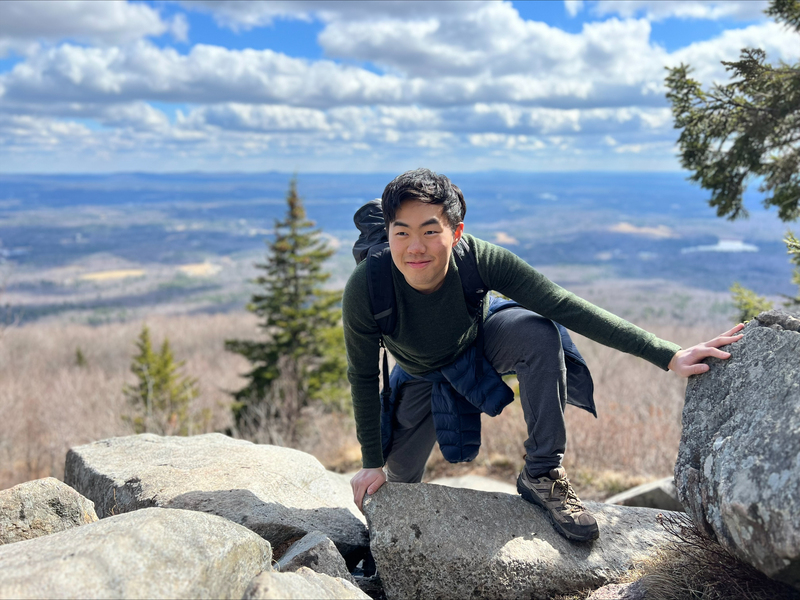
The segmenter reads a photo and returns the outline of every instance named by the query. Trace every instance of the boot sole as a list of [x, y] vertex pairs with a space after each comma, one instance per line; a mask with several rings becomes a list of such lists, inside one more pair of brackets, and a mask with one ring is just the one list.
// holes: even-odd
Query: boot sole
[[517, 482], [517, 490], [524, 499], [530, 503], [535, 505], [543, 509], [554, 528], [564, 537], [572, 541], [581, 542], [588, 542], [599, 538], [599, 530], [595, 529], [584, 536], [577, 535], [564, 529], [562, 525], [554, 518], [551, 512], [533, 492], [523, 484], [521, 480], [523, 474], [519, 474]]

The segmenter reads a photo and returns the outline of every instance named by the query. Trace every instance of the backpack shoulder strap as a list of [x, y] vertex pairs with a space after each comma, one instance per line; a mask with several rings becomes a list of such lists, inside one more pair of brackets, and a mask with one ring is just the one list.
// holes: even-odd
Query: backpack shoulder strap
[[467, 306], [470, 313], [473, 317], [477, 314], [484, 298], [488, 291], [478, 271], [476, 256], [462, 236], [454, 248], [454, 256], [458, 269]]
[[394, 289], [392, 274], [392, 261], [388, 241], [369, 247], [366, 259], [367, 279], [370, 304], [373, 316], [382, 334], [390, 334], [394, 331], [397, 317], [396, 312]]

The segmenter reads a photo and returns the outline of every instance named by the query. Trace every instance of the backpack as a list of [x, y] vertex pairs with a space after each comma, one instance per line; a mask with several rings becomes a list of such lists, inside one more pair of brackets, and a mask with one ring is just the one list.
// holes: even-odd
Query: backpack
[[[354, 216], [354, 222], [360, 233], [358, 240], [354, 243], [353, 254], [357, 265], [366, 260], [368, 289], [371, 311], [381, 333], [380, 345], [383, 350], [383, 389], [381, 393], [384, 410], [388, 410], [391, 391], [389, 380], [387, 352], [383, 341], [383, 335], [391, 335], [396, 327], [397, 317], [392, 271], [392, 262], [385, 223], [380, 199], [373, 199], [357, 210]], [[475, 256], [463, 238], [455, 245], [453, 255], [457, 266], [468, 311], [471, 317], [479, 319], [478, 336], [476, 342], [479, 350], [478, 355], [482, 356], [483, 337], [482, 314], [483, 301], [488, 291], [479, 273]], [[482, 361], [477, 361], [479, 378], [482, 372]]]

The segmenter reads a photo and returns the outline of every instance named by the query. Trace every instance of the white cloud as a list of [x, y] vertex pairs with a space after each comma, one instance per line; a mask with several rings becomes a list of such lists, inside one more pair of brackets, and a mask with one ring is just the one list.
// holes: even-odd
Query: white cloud
[[422, 14], [430, 16], [445, 15], [456, 15], [468, 13], [480, 5], [491, 3], [486, 0], [435, 2], [420, 0], [386, 0], [378, 2], [313, 0], [251, 0], [247, 2], [232, 2], [228, 0], [192, 0], [180, 2], [188, 10], [198, 10], [212, 13], [219, 24], [237, 31], [273, 25], [277, 19], [292, 19], [308, 21], [316, 18], [326, 22], [341, 20], [374, 22], [379, 19], [391, 18], [404, 20], [418, 17]]
[[57, 2], [41, 2], [6, 0], [0, 3], [0, 56], [12, 49], [24, 54], [34, 51], [37, 42], [55, 43], [66, 40], [105, 45], [124, 44], [149, 36], [159, 36], [170, 32], [176, 40], [186, 40], [188, 26], [185, 17], [181, 14], [168, 21], [163, 19], [156, 10], [144, 4], [130, 4], [126, 2], [100, 2], [85, 0], [61, 0]]
[[[161, 111], [144, 102], [135, 102], [127, 104], [117, 104], [110, 106], [101, 106], [96, 116], [99, 122], [108, 127], [115, 127], [130, 128], [141, 131], [163, 131], [169, 128], [170, 124], [166, 115]], [[90, 109], [85, 112], [94, 117], [92, 107], [86, 107]]]
[[575, 17], [583, 8], [583, 0], [564, 0], [565, 9], [570, 17]]
[[46, 151], [53, 148], [63, 148], [65, 144], [71, 144], [79, 146], [92, 139], [91, 131], [85, 126], [79, 123], [43, 118], [39, 118], [26, 115], [6, 115], [0, 114], [0, 146], [6, 152], [29, 149]]
[[[231, 28], [265, 27], [279, 19], [319, 19], [325, 25], [319, 41], [330, 59], [310, 61], [267, 50], [237, 50], [197, 44], [184, 54], [172, 48], [160, 48], [143, 38], [171, 29], [176, 36], [186, 32], [186, 21], [180, 14], [167, 23], [147, 4], [120, 4], [113, 10], [141, 7], [128, 34], [115, 33], [114, 21], [92, 28], [82, 21], [80, 38], [95, 45], [51, 44], [77, 30], [76, 21], [51, 36], [31, 30], [14, 40], [29, 43], [27, 58], [0, 76], [0, 162], [22, 165], [10, 149], [42, 147], [83, 156], [87, 165], [93, 156], [127, 156], [125, 164], [161, 169], [177, 164], [225, 168], [225, 158], [234, 156], [257, 169], [266, 156], [290, 169], [313, 162], [367, 168], [403, 157], [453, 159], [456, 168], [526, 166], [522, 157], [536, 157], [536, 168], [595, 168], [605, 160], [617, 167], [667, 164], [676, 167], [671, 113], [664, 98], [664, 66], [688, 61], [702, 81], [725, 77], [718, 61], [736, 59], [742, 46], [764, 46], [772, 60], [797, 61], [798, 35], [770, 22], [730, 31], [670, 54], [651, 40], [651, 23], [645, 18], [613, 18], [586, 23], [580, 33], [570, 33], [540, 22], [525, 21], [508, 2], [448, 3], [207, 2], [186, 4], [189, 10], [208, 10]], [[181, 105], [171, 118], [152, 104], [172, 103]], [[349, 59], [378, 64], [383, 74], [349, 64]], [[651, 9], [639, 2], [632, 15]], [[0, 34], [0, 52], [8, 39]], [[467, 157], [472, 163], [458, 163], [457, 157]], [[78, 140], [70, 146], [68, 131]]]
[[200, 123], [228, 130], [271, 132], [280, 132], [325, 131], [330, 129], [325, 113], [318, 110], [299, 108], [282, 105], [257, 105], [237, 104], [236, 103], [204, 107], [192, 112], [187, 123]]
[[642, 16], [652, 21], [659, 21], [668, 18], [717, 20], [725, 18], [743, 20], [758, 20], [764, 17], [763, 12], [769, 4], [767, 0], [695, 0], [691, 1], [681, 0], [603, 0], [593, 3], [592, 13], [602, 16], [614, 14], [627, 18]]

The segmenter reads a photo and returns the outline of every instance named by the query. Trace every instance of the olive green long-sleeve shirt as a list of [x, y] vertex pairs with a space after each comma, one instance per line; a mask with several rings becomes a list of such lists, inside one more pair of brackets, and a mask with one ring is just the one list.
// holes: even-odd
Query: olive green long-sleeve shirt
[[[480, 276], [489, 289], [499, 292], [531, 310], [599, 343], [642, 358], [665, 370], [680, 346], [662, 339], [580, 298], [557, 285], [508, 250], [466, 234], [464, 238], [475, 255]], [[455, 261], [451, 258], [444, 284], [434, 293], [422, 294], [407, 284], [402, 274], [392, 265], [397, 311], [397, 326], [393, 335], [384, 337], [385, 345], [400, 366], [410, 374], [421, 375], [452, 363], [477, 337], [478, 321], [469, 315]], [[343, 321], [348, 364], [348, 378], [351, 384], [354, 412], [364, 469], [383, 466], [380, 426], [379, 357], [380, 331], [372, 315], [367, 284], [367, 272], [362, 261], [350, 276], [343, 295]]]

